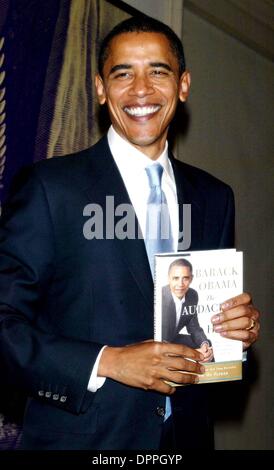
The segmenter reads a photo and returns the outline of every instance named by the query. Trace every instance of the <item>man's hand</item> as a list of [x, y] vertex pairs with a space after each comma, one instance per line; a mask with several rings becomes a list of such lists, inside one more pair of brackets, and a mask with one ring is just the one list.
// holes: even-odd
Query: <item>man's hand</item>
[[258, 310], [253, 306], [251, 296], [246, 293], [240, 295], [225, 301], [221, 306], [221, 312], [211, 318], [211, 320], [214, 326], [214, 331], [219, 333], [223, 336], [229, 338], [243, 341], [243, 349], [247, 348], [258, 339], [260, 327], [259, 318], [260, 314]]
[[108, 377], [127, 385], [148, 390], [152, 390], [167, 394], [171, 394], [175, 392], [175, 388], [163, 381], [175, 382], [179, 384], [192, 384], [198, 382], [198, 376], [194, 374], [200, 374], [204, 372], [204, 367], [195, 361], [203, 361], [204, 355], [193, 349], [183, 345], [164, 342], [155, 342], [151, 340], [122, 347], [106, 347], [103, 352], [99, 363], [98, 376]]
[[196, 350], [198, 351], [204, 355], [204, 357], [203, 361], [199, 361], [204, 363], [212, 361], [213, 357], [213, 348], [209, 346], [210, 345], [206, 342], [202, 344], [201, 347]]

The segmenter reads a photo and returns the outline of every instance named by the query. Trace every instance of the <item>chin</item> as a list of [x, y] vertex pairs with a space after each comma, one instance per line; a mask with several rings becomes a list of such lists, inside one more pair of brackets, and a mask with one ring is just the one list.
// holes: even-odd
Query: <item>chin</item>
[[155, 135], [151, 136], [130, 136], [130, 138], [128, 139], [132, 144], [137, 145], [141, 147], [145, 147], [149, 145], [151, 145], [158, 139], [155, 139]]

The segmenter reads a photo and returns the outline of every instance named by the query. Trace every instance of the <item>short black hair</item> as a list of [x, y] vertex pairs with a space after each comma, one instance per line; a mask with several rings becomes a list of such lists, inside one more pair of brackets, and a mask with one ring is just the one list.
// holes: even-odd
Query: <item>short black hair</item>
[[183, 258], [178, 258], [180, 259], [177, 259], [170, 264], [168, 271], [168, 275], [170, 275], [170, 273], [174, 266], [175, 267], [181, 266], [185, 267], [188, 267], [192, 275], [193, 270], [192, 265], [187, 259]]
[[106, 36], [101, 43], [98, 56], [98, 69], [99, 73], [103, 78], [103, 68], [108, 56], [110, 43], [114, 37], [124, 33], [137, 32], [149, 32], [164, 34], [169, 41], [171, 49], [178, 61], [179, 69], [179, 76], [185, 71], [185, 58], [183, 45], [181, 41], [174, 31], [167, 25], [155, 19], [145, 15], [141, 16], [135, 16], [125, 20], [116, 25]]

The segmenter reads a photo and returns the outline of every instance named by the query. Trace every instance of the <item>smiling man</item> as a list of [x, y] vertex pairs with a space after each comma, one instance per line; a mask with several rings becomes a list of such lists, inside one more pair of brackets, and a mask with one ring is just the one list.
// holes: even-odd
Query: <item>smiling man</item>
[[151, 32], [132, 32], [129, 40], [128, 33], [121, 34], [113, 38], [109, 45], [105, 63], [100, 75], [96, 76], [96, 87], [100, 104], [107, 103], [112, 125], [117, 133], [150, 158], [156, 160], [164, 150], [169, 124], [174, 116], [178, 100], [185, 101], [188, 95], [190, 84], [190, 74], [186, 71], [182, 72], [180, 65], [168, 38], [162, 34]]
[[[206, 336], [204, 331], [199, 323], [196, 308], [198, 301], [198, 295], [197, 291], [190, 287], [193, 277], [193, 272], [191, 263], [187, 259], [179, 258], [171, 263], [168, 272], [168, 285], [164, 286], [162, 290], [162, 340], [186, 345], [196, 349], [204, 355], [203, 362], [210, 362], [213, 358], [213, 352], [210, 341]], [[187, 334], [180, 331], [186, 328]]]
[[[99, 72], [95, 80], [99, 103], [107, 105], [112, 124], [107, 135], [91, 148], [74, 155], [41, 162], [22, 174], [15, 184], [9, 202], [3, 210], [0, 235], [0, 355], [10, 381], [29, 395], [23, 428], [22, 449], [180, 449], [207, 449], [213, 447], [213, 434], [207, 406], [207, 387], [194, 385], [203, 371], [204, 354], [186, 345], [153, 341], [153, 256], [157, 249], [176, 251], [183, 222], [183, 203], [191, 204], [191, 250], [233, 247], [234, 217], [233, 193], [228, 186], [203, 171], [182, 163], [175, 159], [168, 147], [167, 135], [178, 101], [186, 101], [189, 92], [190, 75], [185, 68], [183, 47], [179, 39], [169, 27], [148, 17], [128, 19], [115, 27], [103, 41], [99, 55]], [[242, 340], [246, 349], [258, 338], [259, 315], [247, 293], [225, 302], [220, 313], [212, 318], [215, 330], [228, 337]], [[88, 239], [83, 236], [83, 211], [87, 204], [96, 204], [105, 214], [109, 195], [114, 199], [114, 214], [117, 208], [133, 206], [137, 229], [135, 235], [127, 238], [117, 235]], [[162, 222], [162, 205], [168, 208], [169, 235], [164, 244], [160, 230], [152, 241], [147, 233], [149, 203], [156, 207], [157, 230]], [[191, 385], [176, 390], [167, 381]]]

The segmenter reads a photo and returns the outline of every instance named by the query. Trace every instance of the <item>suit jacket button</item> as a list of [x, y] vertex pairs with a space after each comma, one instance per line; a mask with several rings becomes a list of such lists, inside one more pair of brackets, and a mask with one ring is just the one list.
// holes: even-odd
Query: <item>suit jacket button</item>
[[45, 394], [45, 396], [46, 398], [50, 398], [51, 396], [51, 392], [47, 391]]
[[44, 396], [44, 391], [43, 390], [39, 390], [38, 392], [38, 396], [42, 396], [40, 397]]
[[59, 398], [59, 394], [53, 394], [53, 397], [52, 395], [53, 400], [58, 400]]
[[60, 399], [60, 400], [63, 404], [67, 399], [67, 396], [61, 396]]
[[161, 406], [158, 406], [156, 409], [156, 414], [161, 417], [164, 417], [165, 413], [165, 408]]

